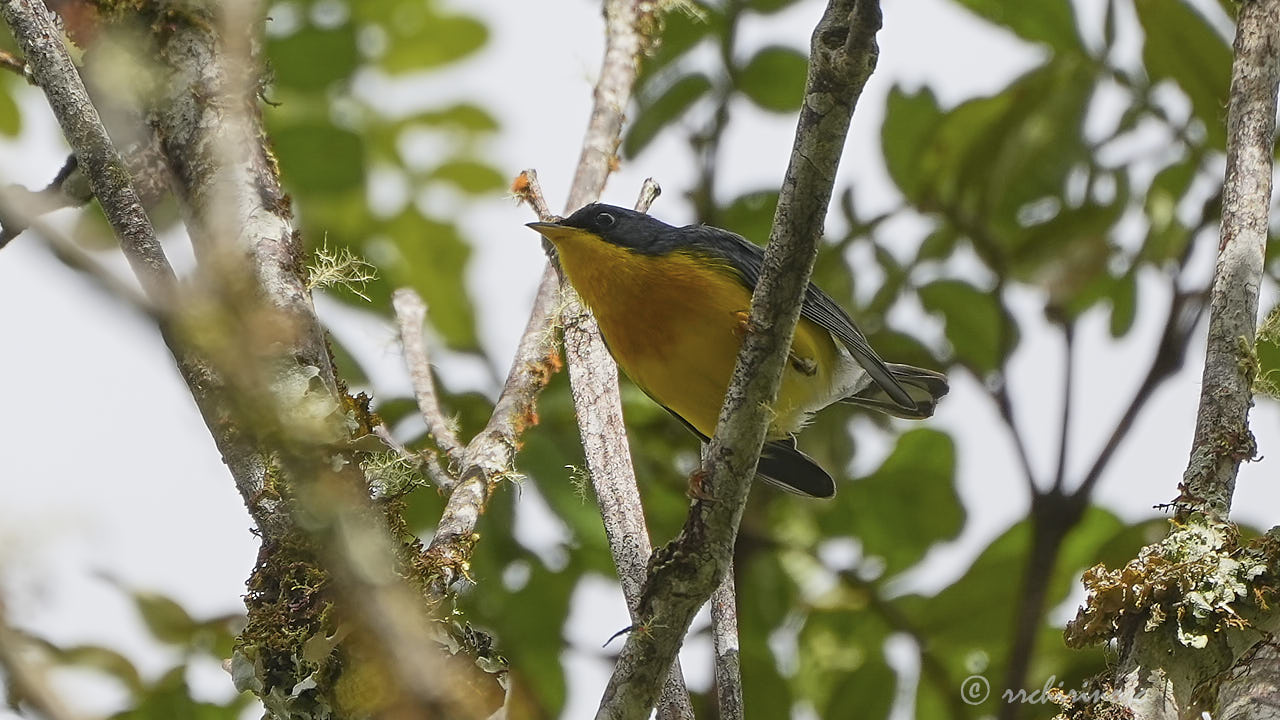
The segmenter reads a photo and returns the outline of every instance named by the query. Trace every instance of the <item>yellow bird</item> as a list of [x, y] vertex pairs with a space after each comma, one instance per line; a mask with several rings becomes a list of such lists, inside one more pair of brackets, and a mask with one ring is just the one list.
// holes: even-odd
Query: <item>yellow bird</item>
[[[763, 250], [735, 233], [705, 225], [674, 227], [642, 213], [606, 204], [590, 204], [558, 222], [528, 224], [554, 245], [565, 276], [595, 316], [605, 342], [619, 367], [646, 393], [706, 442], [714, 430], [745, 330], [752, 293], [761, 272]], [[832, 476], [796, 447], [795, 437], [814, 412], [836, 402], [854, 403], [904, 418], [921, 419], [930, 416], [948, 387], [945, 375], [931, 370], [883, 362], [843, 310], [822, 289], [809, 284], [757, 473], [786, 489], [813, 497], [832, 497], [836, 490]]]

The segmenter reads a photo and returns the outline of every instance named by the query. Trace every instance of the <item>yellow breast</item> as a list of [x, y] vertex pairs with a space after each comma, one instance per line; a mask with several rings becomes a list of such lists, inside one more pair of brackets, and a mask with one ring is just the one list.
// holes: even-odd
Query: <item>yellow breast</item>
[[[647, 394], [682, 418], [705, 436], [712, 436], [741, 342], [742, 314], [749, 310], [750, 294], [729, 268], [682, 251], [662, 256], [646, 255], [613, 245], [585, 233], [554, 240], [566, 276], [595, 316], [603, 336], [620, 368]], [[830, 333], [802, 317], [792, 347], [792, 357], [785, 370], [770, 434], [773, 439], [799, 430], [811, 413], [835, 400], [834, 374], [839, 352]]]

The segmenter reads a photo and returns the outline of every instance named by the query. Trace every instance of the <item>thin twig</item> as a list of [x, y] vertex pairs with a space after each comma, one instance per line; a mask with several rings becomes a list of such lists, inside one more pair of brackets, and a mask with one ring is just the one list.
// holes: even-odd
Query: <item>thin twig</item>
[[744, 713], [742, 686], [740, 649], [736, 606], [735, 577], [731, 563], [728, 571], [711, 596], [711, 622], [715, 663], [715, 685], [719, 720], [742, 720]]
[[21, 76], [26, 81], [32, 84], [36, 84], [33, 78], [32, 73], [27, 63], [17, 56], [7, 51], [0, 50], [0, 68], [11, 71]]
[[727, 571], [739, 525], [807, 284], [814, 262], [852, 112], [879, 53], [874, 38], [881, 24], [880, 7], [874, 0], [831, 0], [812, 37], [809, 73], [791, 157], [784, 180], [759, 283], [752, 297], [750, 323], [701, 472], [704, 478], [703, 487], [716, 500], [695, 500], [681, 533], [673, 543], [656, 553], [639, 610], [642, 623], [630, 634], [612, 674], [596, 716], [598, 720], [633, 720], [645, 717], [654, 703], [657, 680], [667, 672], [695, 613], [706, 602]]
[[553, 221], [554, 217], [545, 198], [535, 169], [527, 169], [522, 171], [512, 183], [512, 192], [518, 201], [528, 204], [534, 211], [540, 221], [545, 222]]
[[441, 595], [457, 579], [466, 575], [476, 537], [475, 528], [494, 489], [502, 480], [514, 477], [514, 463], [519, 437], [536, 418], [534, 411], [537, 396], [560, 366], [553, 342], [552, 323], [559, 296], [559, 281], [554, 269], [546, 268], [530, 316], [520, 341], [506, 382], [487, 425], [467, 446], [457, 472], [458, 481], [451, 491], [440, 521], [424, 557], [438, 573], [433, 590]]
[[662, 191], [660, 185], [651, 177], [644, 180], [637, 200], [635, 206], [635, 210], [643, 213], [647, 213], [656, 199], [660, 196]]
[[419, 411], [426, 424], [429, 435], [438, 448], [454, 463], [461, 462], [464, 447], [460, 444], [450, 423], [445, 417], [439, 405], [427, 347], [423, 337], [423, 325], [427, 310], [426, 305], [415, 290], [406, 287], [397, 289], [391, 297], [400, 335], [405, 363], [410, 375]]
[[1060, 424], [1059, 449], [1052, 489], [1055, 493], [1062, 491], [1064, 486], [1069, 445], [1074, 369], [1074, 321], [1065, 319], [1061, 326], [1063, 337], [1064, 372], [1062, 395], [1062, 408]]
[[995, 404], [1013, 442], [1018, 459], [1022, 468], [1026, 485], [1030, 494], [1034, 496], [1041, 493], [1031, 463], [1027, 445], [1022, 435], [1020, 427], [1016, 421], [1011, 398], [1008, 392], [1007, 383], [1007, 374], [1002, 372], [994, 386], [988, 386], [988, 393]]

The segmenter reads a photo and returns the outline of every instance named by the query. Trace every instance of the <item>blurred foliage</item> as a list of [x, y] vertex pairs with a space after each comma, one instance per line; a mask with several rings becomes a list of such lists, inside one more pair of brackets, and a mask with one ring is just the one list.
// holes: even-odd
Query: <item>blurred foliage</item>
[[[1111, 0], [1089, 28], [1070, 0], [952, 0], [996, 32], [1036, 48], [1040, 62], [993, 93], [946, 105], [936, 87], [896, 85], [887, 89], [880, 142], [897, 205], [869, 214], [850, 188], [839, 188], [814, 280], [845, 305], [887, 359], [967, 374], [985, 388], [1000, 387], [1025, 329], [1010, 308], [1010, 289], [1029, 291], [1049, 324], [1065, 327], [1087, 313], [1104, 315], [1115, 338], [1128, 336], [1140, 312], [1159, 313], [1138, 290], [1139, 279], [1191, 291], [1181, 270], [1196, 243], [1214, 243], [1230, 52], [1228, 42], [1189, 0]], [[746, 509], [736, 564], [746, 699], [750, 717], [782, 718], [805, 706], [822, 718], [884, 718], [905, 697], [919, 718], [973, 718], [997, 711], [995, 700], [968, 706], [959, 695], [962, 678], [982, 673], [996, 691], [1008, 671], [1037, 521], [1030, 514], [993, 539], [969, 567], [939, 568], [929, 557], [964, 533], [968, 516], [957, 491], [957, 455], [966, 451], [936, 427], [895, 423], [840, 405], [825, 411], [803, 435], [802, 448], [842, 475], [871, 434], [888, 455], [863, 477], [844, 482], [834, 503], [804, 501], [760, 488]], [[419, 101], [412, 110], [390, 111], [359, 83], [383, 87], [449, 69], [485, 50], [492, 31], [458, 4], [431, 0], [291, 0], [270, 5], [266, 49], [271, 68], [267, 127], [306, 242], [371, 261], [379, 272], [356, 292], [333, 292], [343, 302], [388, 318], [391, 289], [410, 284], [428, 301], [432, 329], [447, 346], [504, 368], [508, 359], [483, 357], [465, 276], [472, 248], [459, 223], [468, 197], [502, 193], [505, 177], [492, 164], [492, 141], [503, 129], [478, 87], [473, 100]], [[491, 632], [525, 701], [513, 717], [558, 718], [567, 698], [564, 654], [617, 652], [569, 646], [565, 632], [575, 594], [586, 578], [615, 576], [583, 461], [564, 374], [541, 395], [538, 425], [525, 436], [518, 463], [527, 480], [497, 492], [483, 520], [470, 573], [476, 584], [457, 599], [466, 620]], [[644, 62], [621, 151], [635, 158], [663, 134], [686, 138], [698, 181], [686, 191], [699, 218], [763, 242], [779, 196], [773, 187], [722, 197], [714, 162], [735, 112], [794, 113], [801, 101], [807, 38], [769, 37], [765, 44], [743, 47], [739, 25], [793, 9], [797, 0], [686, 1], [664, 13], [662, 42]], [[1100, 652], [1068, 652], [1046, 613], [1064, 600], [1084, 567], [1128, 559], [1164, 525], [1158, 520], [1129, 525], [1102, 508], [1088, 507], [1056, 547], [1043, 607], [1032, 609], [1034, 650], [1023, 673], [1032, 686], [1053, 675], [1068, 689], [1104, 667]], [[683, 521], [697, 446], [688, 433], [629, 384], [623, 387], [629, 437], [653, 538], [671, 538]], [[62, 662], [103, 671], [127, 687], [137, 706], [123, 717], [235, 717], [245, 700], [218, 706], [191, 700], [180, 665], [156, 680], [144, 680], [128, 659], [105, 647], [51, 649]], [[165, 597], [134, 596], [150, 631], [184, 658], [230, 656], [230, 620], [197, 621]], [[492, 406], [482, 393], [443, 394], [465, 439], [484, 425]], [[437, 493], [423, 489], [408, 497], [407, 521], [428, 537], [444, 503]], [[400, 435], [414, 427], [415, 406], [409, 398], [378, 396], [376, 410]], [[536, 539], [517, 531], [521, 512], [543, 500], [558, 531]], [[0, 80], [0, 133], [13, 135], [21, 124], [8, 76]], [[369, 381], [354, 354], [334, 340], [342, 374], [356, 384]], [[1280, 370], [1280, 340], [1259, 349], [1263, 379]], [[910, 673], [886, 649], [904, 639], [921, 671]], [[1125, 32], [1143, 43], [1139, 64], [1114, 48]], [[458, 214], [441, 217], [423, 197], [445, 192]], [[920, 231], [887, 236], [885, 222], [902, 218]], [[1279, 251], [1270, 250], [1268, 269], [1275, 278]]]
[[[253, 697], [247, 693], [236, 693], [228, 684], [225, 693], [229, 698], [221, 702], [195, 699], [188, 683], [194, 667], [201, 664], [220, 666], [231, 654], [236, 635], [244, 625], [243, 617], [239, 614], [203, 619], [194, 618], [174, 599], [154, 592], [120, 587], [120, 591], [128, 594], [139, 617], [154, 642], [165, 647], [172, 658], [166, 670], [148, 678], [131, 658], [111, 648], [97, 645], [59, 646], [38, 638], [28, 638], [55, 667], [91, 673], [111, 680], [123, 690], [129, 708], [109, 716], [111, 720], [171, 720], [175, 718], [188, 718], [192, 720], [237, 720], [252, 703]], [[9, 705], [19, 708], [18, 698], [11, 696]], [[208, 697], [207, 689], [199, 696]]]

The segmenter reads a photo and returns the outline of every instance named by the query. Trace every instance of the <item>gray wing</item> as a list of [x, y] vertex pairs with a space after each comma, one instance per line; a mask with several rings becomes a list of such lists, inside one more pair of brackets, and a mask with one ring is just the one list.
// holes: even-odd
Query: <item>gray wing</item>
[[[911, 396], [894, 377], [891, 371], [870, 346], [865, 337], [845, 311], [827, 294], [810, 282], [806, 289], [801, 315], [830, 332], [845, 346], [856, 361], [892, 400], [906, 410], [915, 411], [918, 407]], [[688, 226], [679, 230], [686, 233], [696, 232], [703, 244], [728, 260], [739, 272], [745, 286], [753, 292], [760, 277], [764, 252], [762, 248], [731, 232], [708, 226]]]

